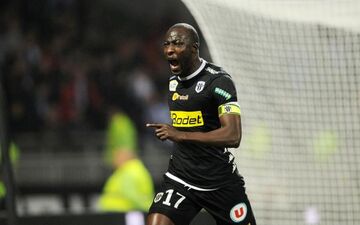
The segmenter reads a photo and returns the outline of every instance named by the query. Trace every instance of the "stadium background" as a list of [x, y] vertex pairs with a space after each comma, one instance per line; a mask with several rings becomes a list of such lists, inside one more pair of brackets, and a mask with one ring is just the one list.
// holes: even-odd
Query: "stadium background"
[[[179, 21], [192, 23], [202, 31], [209, 47], [202, 36], [202, 54], [206, 60], [213, 60], [226, 68], [232, 75], [237, 84], [243, 116], [243, 139], [240, 151], [235, 152], [240, 170], [246, 179], [249, 193], [259, 224], [295, 224], [318, 225], [343, 224], [356, 225], [360, 223], [360, 152], [359, 90], [360, 56], [360, 3], [354, 0], [332, 1], [325, 0], [301, 1], [255, 0], [251, 1], [189, 0], [177, 1], [120, 1], [44, 0], [34, 1], [1, 1], [0, 70], [2, 81], [5, 85], [10, 138], [18, 145], [20, 152], [15, 167], [17, 210], [22, 219], [20, 223], [42, 224], [46, 220], [47, 224], [70, 223], [117, 224], [141, 222], [142, 214], [108, 215], [99, 214], [96, 205], [97, 196], [109, 172], [102, 160], [104, 134], [109, 106], [115, 104], [125, 110], [134, 121], [139, 132], [140, 155], [151, 172], [157, 186], [166, 167], [169, 154], [169, 143], [158, 143], [144, 127], [146, 121], [168, 121], [164, 97], [167, 87], [168, 68], [161, 55], [161, 41], [167, 27]], [[193, 224], [213, 224], [204, 213]]]
[[[168, 143], [159, 143], [145, 127], [145, 123], [155, 121], [168, 121], [167, 108], [164, 95], [167, 91], [168, 65], [162, 57], [162, 39], [168, 27], [177, 22], [187, 22], [196, 25], [192, 16], [181, 1], [146, 1], [142, 0], [128, 1], [108, 0], [104, 1], [62, 0], [47, 0], [33, 1], [19, 0], [11, 1], [5, 0], [0, 2], [0, 77], [5, 91], [8, 128], [8, 138], [17, 144], [19, 151], [14, 167], [16, 186], [15, 190], [17, 214], [26, 220], [19, 219], [19, 223], [41, 224], [44, 218], [47, 223], [54, 221], [77, 224], [97, 221], [92, 213], [98, 213], [97, 199], [103, 185], [111, 171], [104, 163], [103, 157], [105, 140], [105, 132], [109, 107], [115, 105], [123, 109], [135, 123], [139, 137], [139, 154], [150, 171], [157, 187], [166, 168], [170, 152]], [[115, 215], [116, 219], [109, 219], [116, 224], [122, 224], [120, 216]], [[205, 41], [201, 50], [209, 60]], [[87, 214], [88, 220], [82, 218], [81, 214]], [[8, 216], [5, 211], [1, 212], [3, 218]], [[62, 216], [71, 214], [68, 220]], [[99, 223], [110, 220], [102, 219]]]

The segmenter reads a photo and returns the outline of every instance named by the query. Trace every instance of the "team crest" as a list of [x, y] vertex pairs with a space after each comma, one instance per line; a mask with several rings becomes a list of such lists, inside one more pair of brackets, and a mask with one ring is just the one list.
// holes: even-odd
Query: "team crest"
[[240, 203], [236, 205], [230, 210], [230, 217], [234, 222], [238, 223], [244, 220], [247, 214], [247, 207], [245, 203]]
[[231, 106], [230, 105], [226, 105], [224, 108], [226, 113], [232, 112], [231, 111]]
[[169, 83], [169, 90], [172, 91], [176, 91], [176, 88], [178, 84], [178, 81], [176, 80], [171, 80]]
[[198, 94], [199, 93], [204, 89], [205, 85], [205, 81], [198, 81], [196, 85], [195, 90]]
[[156, 203], [161, 200], [162, 197], [164, 193], [163, 192], [159, 192], [159, 194], [158, 192], [154, 199], [154, 203]]

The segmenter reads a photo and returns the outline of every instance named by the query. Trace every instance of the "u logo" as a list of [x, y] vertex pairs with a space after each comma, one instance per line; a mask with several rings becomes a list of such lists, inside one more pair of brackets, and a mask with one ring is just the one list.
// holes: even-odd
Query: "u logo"
[[243, 214], [244, 216], [244, 208], [242, 207], [238, 209], [235, 209], [235, 217], [237, 218], [241, 218], [242, 216]]
[[230, 210], [230, 218], [235, 222], [240, 222], [244, 220], [247, 214], [247, 207], [245, 203], [240, 203], [236, 205]]

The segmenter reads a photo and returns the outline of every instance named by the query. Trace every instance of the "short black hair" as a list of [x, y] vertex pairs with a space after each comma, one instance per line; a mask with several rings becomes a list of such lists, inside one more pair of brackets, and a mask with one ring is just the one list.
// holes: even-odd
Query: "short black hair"
[[176, 23], [178, 24], [174, 24], [169, 30], [171, 30], [175, 28], [182, 28], [186, 30], [189, 35], [190, 39], [190, 40], [192, 43], [196, 43], [196, 44], [199, 49], [200, 43], [199, 36], [197, 31], [196, 30], [192, 25], [185, 23]]

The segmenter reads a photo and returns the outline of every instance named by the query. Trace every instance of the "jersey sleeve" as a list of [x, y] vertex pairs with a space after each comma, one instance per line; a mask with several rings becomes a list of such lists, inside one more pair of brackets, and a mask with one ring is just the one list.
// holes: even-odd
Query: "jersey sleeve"
[[218, 106], [224, 104], [228, 102], [237, 102], [237, 95], [235, 86], [230, 76], [226, 75], [217, 78], [213, 81], [211, 87], [212, 95], [215, 100], [215, 101]]
[[236, 114], [240, 115], [240, 107], [238, 103], [237, 96], [236, 88], [233, 81], [229, 75], [224, 75], [217, 78], [212, 82], [212, 86], [211, 91], [212, 91], [212, 95], [218, 108], [218, 112], [219, 116], [221, 116], [225, 114]]

